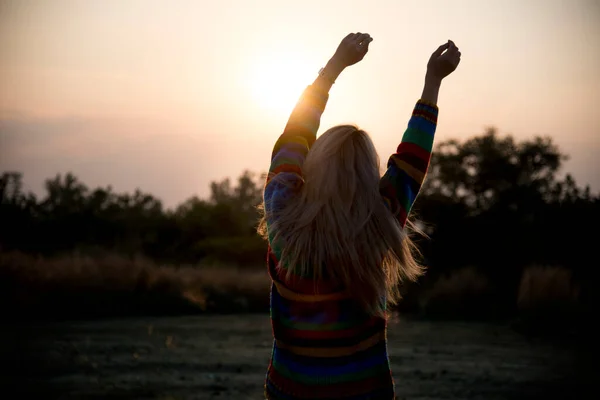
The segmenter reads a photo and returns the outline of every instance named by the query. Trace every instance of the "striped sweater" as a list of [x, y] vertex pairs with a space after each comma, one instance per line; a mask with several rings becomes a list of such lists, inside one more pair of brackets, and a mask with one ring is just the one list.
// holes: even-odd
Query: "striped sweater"
[[[273, 242], [273, 232], [269, 232], [268, 269], [272, 280], [271, 295], [271, 318], [274, 342], [265, 384], [266, 399], [394, 399], [394, 384], [389, 363], [386, 340], [386, 319], [369, 315], [360, 309], [350, 295], [335, 283], [325, 280], [317, 281], [296, 275], [290, 280], [285, 279], [286, 270], [277, 263], [282, 251]], [[320, 92], [316, 87], [308, 86], [294, 109], [283, 133], [275, 144], [264, 192], [264, 201], [267, 212], [285, 206], [286, 200], [295, 195], [302, 185], [302, 163], [315, 140], [321, 117], [328, 99], [328, 93]], [[437, 106], [418, 100], [397, 151], [389, 159], [386, 172], [380, 182], [380, 192], [385, 202], [403, 227], [419, 190], [429, 164], [438, 113]]]

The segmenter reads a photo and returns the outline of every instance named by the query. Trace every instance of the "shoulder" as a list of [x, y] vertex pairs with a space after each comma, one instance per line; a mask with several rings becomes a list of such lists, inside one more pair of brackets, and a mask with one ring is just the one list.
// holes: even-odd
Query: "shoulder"
[[[304, 181], [300, 175], [294, 172], [280, 172], [272, 177], [267, 184], [264, 191], [264, 196], [265, 202], [276, 203], [285, 202], [297, 194], [302, 188]], [[272, 204], [276, 206], [281, 204]]]

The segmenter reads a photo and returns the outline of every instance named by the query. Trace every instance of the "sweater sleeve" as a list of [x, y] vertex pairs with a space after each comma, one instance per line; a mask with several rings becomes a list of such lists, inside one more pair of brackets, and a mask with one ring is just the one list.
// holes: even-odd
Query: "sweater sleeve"
[[380, 182], [380, 191], [386, 203], [402, 226], [406, 225], [407, 218], [423, 183], [430, 161], [438, 114], [438, 106], [419, 100], [416, 104], [406, 130], [398, 147], [396, 153], [392, 154], [387, 164], [387, 170]]
[[302, 183], [302, 165], [310, 148], [315, 141], [317, 132], [320, 125], [320, 120], [329, 96], [327, 92], [323, 92], [313, 85], [306, 88], [295, 107], [289, 119], [283, 132], [276, 142], [272, 152], [270, 167], [265, 186], [264, 197], [266, 207], [275, 206], [285, 200], [291, 191]]

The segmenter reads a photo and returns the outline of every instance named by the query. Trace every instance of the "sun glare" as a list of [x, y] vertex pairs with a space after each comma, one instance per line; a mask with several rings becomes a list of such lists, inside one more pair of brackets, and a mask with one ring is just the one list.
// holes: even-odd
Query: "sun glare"
[[292, 57], [287, 57], [284, 55], [277, 55], [276, 57], [262, 58], [256, 65], [250, 80], [252, 96], [259, 107], [275, 112], [287, 114], [291, 112], [298, 99], [305, 87], [311, 83], [310, 78], [310, 67], [305, 63], [299, 62]]

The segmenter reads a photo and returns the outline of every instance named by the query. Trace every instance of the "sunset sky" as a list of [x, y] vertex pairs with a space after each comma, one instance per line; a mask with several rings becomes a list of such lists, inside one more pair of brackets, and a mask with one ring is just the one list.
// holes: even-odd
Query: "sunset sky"
[[139, 0], [67, 1], [0, 0], [0, 171], [22, 171], [27, 188], [41, 194], [44, 179], [70, 171], [91, 187], [111, 185], [117, 191], [132, 191], [138, 187], [159, 197], [169, 208], [194, 195], [207, 196], [209, 181], [238, 176], [245, 169], [264, 172], [268, 167], [270, 151], [302, 89], [311, 82], [347, 32], [369, 32], [374, 39], [364, 61], [346, 70], [334, 85], [320, 131], [337, 123], [355, 123], [372, 135], [383, 162], [394, 151], [421, 90], [427, 58], [438, 45], [452, 38], [463, 52], [460, 68], [443, 83], [439, 103], [441, 109], [436, 140], [470, 138], [491, 125], [520, 139], [549, 134], [571, 159], [564, 169], [598, 193], [600, 185], [600, 0], [430, 0], [423, 2], [397, 0], [349, 1], [228, 0], [164, 1]]

